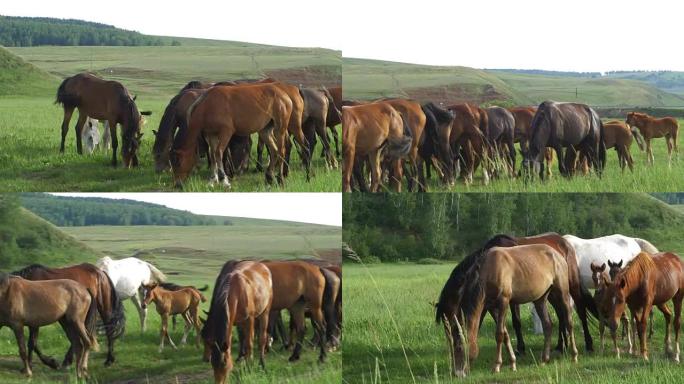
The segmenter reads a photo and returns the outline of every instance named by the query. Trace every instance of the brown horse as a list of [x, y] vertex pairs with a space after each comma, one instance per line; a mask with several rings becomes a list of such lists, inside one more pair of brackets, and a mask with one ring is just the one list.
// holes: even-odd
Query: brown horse
[[[609, 276], [609, 280], [605, 280], [610, 283], [622, 269], [623, 263], [623, 259], [618, 262], [613, 262], [608, 259], [608, 266], [609, 270], [608, 272]], [[649, 331], [648, 338], [651, 339], [653, 332], [653, 317], [654, 313], [652, 310], [650, 314], [649, 327]], [[653, 251], [647, 250], [642, 247], [642, 250], [650, 254], [658, 253], [657, 249]], [[630, 355], [631, 353], [631, 343], [630, 346]], [[637, 328], [634, 328], [635, 333]], [[636, 340], [636, 334], [635, 336], [635, 342]]]
[[341, 124], [342, 112], [342, 87], [338, 86], [336, 87], [322, 88], [329, 100], [329, 107], [326, 121], [326, 125], [332, 133], [333, 139], [335, 146], [336, 157], [340, 158], [339, 143], [339, 138], [336, 126]]
[[430, 171], [431, 165], [441, 173], [444, 183], [451, 186], [454, 184], [454, 172], [453, 174], [454, 163], [449, 140], [453, 116], [447, 111], [431, 102], [422, 105], [422, 109], [426, 116], [425, 135], [419, 143], [419, 154], [426, 162], [425, 167], [426, 177], [430, 179]]
[[[447, 107], [454, 117], [451, 128], [450, 141], [452, 149], [452, 153], [455, 158], [456, 173], [460, 170], [460, 174], [463, 178], [466, 185], [472, 183], [474, 174], [477, 168], [484, 158], [486, 147], [486, 143], [484, 132], [487, 130], [488, 122], [487, 112], [483, 109], [471, 104], [455, 104]], [[484, 180], [486, 185], [489, 180], [489, 176], [485, 169]]]
[[372, 103], [354, 106], [344, 107], [342, 112], [344, 161], [343, 168], [343, 192], [351, 192], [351, 178], [356, 162], [361, 162], [366, 158], [370, 160], [371, 180], [370, 192], [378, 192], [381, 182], [381, 163], [384, 146], [387, 145], [386, 152], [387, 156], [393, 163], [391, 184], [398, 193], [401, 189], [401, 172], [400, 159], [408, 154], [411, 149], [413, 139], [411, 129], [400, 113], [387, 103]]
[[74, 110], [77, 108], [79, 112], [78, 120], [75, 128], [77, 140], [77, 152], [82, 155], [82, 129], [88, 117], [103, 121], [107, 121], [111, 130], [112, 147], [113, 151], [112, 165], [117, 166], [117, 155], [118, 141], [116, 131], [117, 124], [121, 124], [122, 130], [122, 156], [124, 167], [138, 166], [137, 150], [143, 135], [141, 131], [141, 115], [151, 115], [149, 111], [139, 112], [134, 100], [126, 88], [120, 83], [116, 81], [107, 81], [88, 73], [81, 73], [64, 79], [58, 89], [55, 103], [63, 106], [64, 112], [60, 150], [63, 154], [65, 147], [65, 141], [68, 130], [68, 126]]
[[[464, 377], [469, 369], [469, 362], [477, 358], [479, 352], [477, 338], [482, 316], [487, 311], [495, 318], [496, 326], [497, 356], [492, 370], [499, 373], [502, 363], [502, 347], [505, 342], [511, 360], [512, 370], [516, 371], [516, 359], [506, 327], [505, 315], [510, 303], [519, 304], [533, 302], [542, 319], [544, 331], [544, 349], [542, 353], [542, 362], [548, 362], [550, 358], [552, 324], [545, 304], [550, 295], [561, 301], [561, 314], [566, 320], [565, 324], [569, 339], [569, 345], [572, 361], [576, 363], [578, 351], [575, 345], [572, 324], [570, 289], [568, 283], [568, 265], [564, 258], [553, 248], [544, 244], [535, 244], [510, 247], [492, 247], [468, 268], [466, 280], [457, 292], [452, 292], [449, 298], [441, 294], [437, 309], [437, 320], [444, 322], [452, 352], [454, 374], [459, 377]], [[466, 344], [469, 346], [468, 358], [465, 351]], [[447, 280], [447, 285], [454, 284]]]
[[299, 360], [305, 333], [305, 316], [307, 308], [310, 313], [316, 332], [320, 334], [319, 342], [320, 352], [318, 361], [323, 362], [326, 357], [326, 325], [323, 311], [325, 302], [326, 284], [326, 279], [318, 266], [302, 261], [268, 261], [263, 263], [271, 271], [273, 282], [273, 300], [272, 311], [288, 310], [293, 325], [297, 336], [294, 349], [288, 361]]
[[[61, 268], [50, 268], [36, 263], [11, 274], [33, 281], [64, 279], [76, 281], [86, 288], [91, 296], [105, 327], [108, 347], [108, 351], [105, 366], [109, 366], [115, 361], [114, 352], [114, 341], [123, 334], [125, 326], [125, 316], [122, 303], [109, 277], [104, 271], [89, 263], [84, 263], [77, 265]], [[29, 358], [34, 349], [42, 362], [54, 369], [58, 368], [57, 363], [51, 358], [44, 356], [38, 346], [37, 341], [39, 332], [39, 328], [29, 328]], [[69, 349], [65, 356], [63, 365], [70, 365], [73, 355], [73, 350]], [[86, 325], [92, 334], [95, 330], [95, 318], [93, 322]]]
[[220, 86], [211, 88], [197, 99], [188, 112], [188, 131], [179, 131], [174, 140], [171, 156], [172, 167], [176, 185], [181, 187], [183, 181], [188, 177], [195, 163], [197, 144], [201, 133], [208, 142], [210, 158], [212, 165], [212, 182], [222, 182], [229, 187], [230, 183], [226, 176], [222, 159], [224, 151], [233, 135], [247, 136], [257, 131], [269, 148], [270, 160], [266, 175], [266, 182], [271, 184], [275, 170], [278, 183], [283, 184], [282, 165], [285, 154], [285, 142], [287, 134], [287, 127], [291, 118], [293, 104], [289, 96], [275, 84], [252, 84], [235, 86]]
[[182, 315], [185, 322], [185, 328], [183, 336], [181, 340], [181, 344], [185, 344], [190, 330], [194, 327], [196, 331], [196, 345], [200, 346], [200, 325], [198, 308], [199, 309], [200, 302], [206, 302], [206, 299], [199, 290], [194, 287], [190, 286], [174, 290], [167, 290], [156, 284], [144, 286], [145, 292], [145, 296], [142, 305], [143, 309], [146, 309], [150, 302], [154, 302], [157, 311], [161, 318], [161, 324], [159, 352], [162, 352], [164, 347], [164, 340], [168, 339], [170, 345], [175, 349], [177, 349], [168, 332], [168, 322], [169, 316]]
[[205, 347], [204, 359], [210, 359], [214, 373], [215, 383], [221, 384], [226, 382], [233, 367], [233, 362], [231, 353], [233, 325], [237, 325], [244, 330], [247, 357], [251, 355], [255, 324], [257, 320], [259, 329], [260, 364], [264, 367], [264, 358], [267, 341], [267, 331], [269, 314], [274, 298], [274, 289], [271, 272], [263, 263], [248, 261], [233, 261], [225, 263], [216, 280], [207, 319], [201, 332]]
[[[513, 114], [515, 121], [514, 140], [520, 144], [520, 148], [521, 154], [527, 153], [530, 137], [530, 126], [537, 109], [536, 107], [515, 107], [507, 109]], [[554, 157], [552, 148], [546, 148], [544, 158], [546, 162], [546, 166], [545, 168], [547, 177], [552, 177], [552, 172], [551, 167]]]
[[[610, 273], [606, 271], [606, 264], [598, 265], [592, 262], [590, 266], [592, 273], [592, 280], [597, 288], [595, 292], [595, 299], [599, 312], [599, 332], [601, 348], [602, 353], [604, 350], [604, 335], [605, 327], [609, 326], [609, 317], [612, 304], [607, 294], [607, 288], [612, 283], [612, 279]], [[630, 330], [630, 323], [625, 313], [621, 317], [621, 321], [623, 329], [623, 339], [626, 334], [628, 345], [628, 353], [633, 354], [632, 332]], [[614, 350], [619, 359], [620, 353], [618, 345], [614, 344]], [[634, 339], [636, 342], [636, 327], [631, 328], [635, 332]]]
[[[26, 346], [23, 327], [37, 328], [57, 322], [62, 326], [76, 356], [77, 374], [78, 378], [87, 377], [88, 356], [90, 347], [97, 344], [94, 334], [87, 329], [86, 324], [93, 322], [96, 315], [96, 305], [86, 288], [74, 281], [63, 279], [43, 281], [32, 281], [0, 273], [0, 327], [7, 326], [11, 328], [15, 335], [24, 367], [21, 372], [30, 377], [32, 373], [31, 362]], [[29, 348], [33, 342], [29, 339]]]
[[652, 117], [644, 113], [635, 112], [631, 112], [627, 114], [626, 123], [631, 126], [637, 128], [645, 143], [648, 160], [653, 165], [654, 159], [651, 144], [651, 139], [665, 137], [668, 150], [668, 162], [671, 162], [672, 150], [678, 152], [677, 142], [678, 132], [678, 123], [676, 119], [671, 117], [659, 118]]
[[[603, 123], [604, 129], [604, 140], [606, 149], [614, 148], [617, 153], [619, 164], [623, 172], [627, 165], [632, 172], [633, 170], [633, 159], [631, 155], [630, 148], [633, 140], [633, 136], [632, 132], [627, 124], [621, 121], [614, 120]], [[589, 162], [588, 157], [585, 152], [580, 152], [579, 162], [582, 172], [586, 175], [589, 171]]]
[[[641, 356], [648, 361], [648, 351], [646, 335], [647, 317], [655, 304], [664, 315], [666, 325], [665, 346], [665, 352], [679, 363], [679, 338], [682, 303], [684, 296], [684, 266], [679, 256], [669, 252], [662, 252], [651, 256], [647, 253], [641, 252], [624, 267], [615, 277], [612, 284], [608, 286], [606, 295], [611, 305], [609, 315], [611, 334], [615, 345], [617, 345], [616, 336], [617, 325], [625, 310], [625, 306], [628, 306], [636, 320]], [[674, 316], [675, 350], [672, 350], [670, 335], [670, 324], [672, 320], [672, 313], [666, 304], [671, 299], [674, 305]]]

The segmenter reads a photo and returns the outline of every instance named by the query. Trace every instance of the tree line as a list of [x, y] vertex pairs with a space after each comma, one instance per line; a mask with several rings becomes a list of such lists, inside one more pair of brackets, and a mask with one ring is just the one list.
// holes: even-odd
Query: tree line
[[120, 200], [100, 198], [91, 198], [56, 196], [45, 194], [37, 194], [29, 193], [21, 195], [21, 204], [27, 209], [46, 220], [57, 226], [80, 226], [103, 225], [123, 226], [134, 225], [184, 226], [205, 225], [232, 225], [231, 219], [198, 215], [185, 211], [168, 208], [160, 205], [130, 200]]
[[430, 194], [345, 194], [343, 208], [343, 239], [361, 259], [368, 261], [418, 261], [426, 259], [458, 260], [478, 248], [493, 235], [503, 233], [520, 236], [534, 235], [550, 231], [587, 238], [619, 233], [648, 239], [664, 249], [677, 250], [681, 243], [680, 234], [684, 226], [683, 215], [652, 196], [641, 194], [605, 194], [469, 193], [464, 194], [434, 193]]
[[[138, 32], [120, 29], [110, 25], [71, 19], [20, 17], [0, 16], [0, 45], [11, 47], [27, 47], [44, 45], [65, 46], [159, 46], [169, 44], [159, 37], [145, 35]], [[181, 45], [177, 40], [173, 40], [170, 45]]]

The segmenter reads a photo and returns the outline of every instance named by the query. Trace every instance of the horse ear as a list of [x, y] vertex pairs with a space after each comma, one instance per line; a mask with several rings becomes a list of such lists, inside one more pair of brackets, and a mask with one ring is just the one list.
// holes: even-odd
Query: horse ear
[[141, 111], [140, 114], [144, 116], [148, 116], [152, 115], [152, 111]]
[[607, 261], [609, 267], [612, 268], [613, 268], [615, 264], [613, 264], [609, 259], [608, 262]]
[[601, 272], [605, 271], [606, 265], [606, 263], [603, 263], [600, 268], [599, 271]]
[[619, 268], [621, 268], [623, 264], [623, 260], [619, 260], [621, 261], [619, 263], [615, 263], [615, 265]]
[[134, 95], [132, 99], [134, 101], [136, 101], [137, 97], [137, 95]]

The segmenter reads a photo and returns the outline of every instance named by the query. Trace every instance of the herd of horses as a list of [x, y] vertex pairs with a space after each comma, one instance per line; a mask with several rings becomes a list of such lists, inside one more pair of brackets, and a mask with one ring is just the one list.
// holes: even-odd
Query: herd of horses
[[[312, 342], [320, 349], [318, 361], [325, 361], [327, 351], [340, 346], [342, 313], [341, 266], [318, 259], [280, 260], [231, 260], [225, 263], [216, 279], [209, 309], [202, 319], [200, 305], [208, 299], [201, 293], [209, 287], [183, 286], [167, 282], [165, 274], [148, 262], [132, 257], [119, 260], [103, 257], [95, 265], [87, 263], [60, 268], [52, 268], [35, 264], [9, 274], [0, 272], [0, 327], [7, 326], [14, 332], [23, 364], [22, 373], [32, 376], [32, 356], [34, 351], [43, 363], [54, 369], [69, 366], [75, 359], [77, 377], [87, 377], [90, 350], [98, 350], [97, 334], [102, 331], [106, 336], [108, 348], [105, 367], [115, 363], [114, 343], [125, 331], [125, 315], [122, 301], [130, 298], [139, 313], [141, 332], [146, 330], [147, 307], [153, 303], [161, 318], [159, 351], [163, 351], [165, 340], [176, 350], [168, 330], [169, 319], [180, 315], [186, 324], [180, 344], [185, 344], [189, 333], [193, 328], [196, 333], [196, 344], [203, 347], [202, 358], [212, 365], [216, 384], [227, 382], [234, 363], [231, 352], [233, 326], [238, 327], [239, 341], [238, 361], [252, 358], [253, 340], [257, 336], [260, 362], [263, 368], [265, 355], [274, 340], [280, 340], [285, 348], [293, 347], [289, 361], [298, 361], [303, 347], [306, 316], [310, 317], [314, 332]], [[41, 351], [38, 341], [40, 327], [59, 322], [71, 345], [61, 363]], [[286, 333], [281, 314], [284, 309], [290, 314], [290, 333]], [[24, 326], [29, 328], [28, 342], [24, 336]]]
[[[435, 169], [445, 185], [453, 185], [458, 176], [467, 184], [472, 184], [475, 171], [481, 166], [485, 185], [492, 178], [508, 175], [515, 178], [522, 173], [526, 176], [538, 173], [541, 179], [551, 176], [550, 166], [555, 153], [561, 175], [570, 177], [579, 172], [587, 173], [592, 169], [600, 176], [605, 166], [607, 149], [614, 148], [617, 153], [620, 167], [634, 169], [629, 147], [635, 138], [641, 150], [646, 151], [650, 163], [654, 162], [651, 139], [665, 137], [670, 161], [673, 151], [677, 151], [678, 123], [673, 117], [657, 118], [638, 112], [630, 112], [625, 121], [602, 121], [596, 111], [586, 104], [545, 101], [536, 107], [501, 108], [496, 106], [485, 108], [468, 103], [439, 106], [431, 102], [425, 103], [403, 98], [387, 98], [369, 101], [342, 100], [343, 150], [343, 192], [349, 192], [353, 190], [377, 192], [384, 187], [400, 192], [404, 176], [409, 190], [426, 190], [426, 178], [431, 178], [431, 168]], [[517, 170], [515, 143], [519, 143], [523, 160]]]
[[[197, 165], [199, 157], [206, 156], [211, 173], [210, 182], [230, 186], [229, 179], [247, 171], [249, 166], [253, 134], [258, 134], [258, 148], [257, 172], [264, 169], [267, 183], [277, 182], [282, 185], [289, 172], [289, 161], [293, 138], [306, 172], [307, 182], [312, 175], [311, 161], [318, 138], [322, 144], [322, 154], [329, 169], [338, 168], [337, 159], [340, 155], [336, 126], [341, 122], [342, 87], [304, 88], [269, 78], [216, 82], [189, 81], [171, 100], [165, 109], [158, 130], [153, 130], [155, 137], [153, 152], [156, 172], [172, 169], [175, 186], [180, 187]], [[119, 144], [116, 129], [121, 126], [121, 156], [125, 167], [139, 166], [138, 151], [143, 135], [144, 116], [151, 115], [152, 111], [139, 111], [135, 102], [136, 98], [119, 81], [108, 81], [89, 73], [79, 73], [64, 80], [57, 90], [56, 103], [63, 105], [64, 112], [60, 151], [64, 153], [66, 137], [73, 112], [77, 109], [79, 114], [75, 128], [78, 154], [83, 154], [83, 140], [87, 141], [86, 152], [91, 152], [100, 140], [97, 121], [105, 122], [104, 146], [112, 148], [112, 165], [116, 167]], [[269, 153], [268, 165], [262, 163], [262, 154], [264, 145]], [[335, 155], [331, 148], [331, 142], [335, 143]]]
[[[589, 316], [599, 320], [601, 348], [604, 349], [604, 328], [609, 327], [615, 355], [620, 358], [620, 349], [617, 335], [619, 324], [623, 325], [623, 336], [627, 334], [630, 354], [638, 351], [632, 348], [632, 333], [639, 342], [639, 354], [645, 361], [649, 359], [648, 348], [647, 323], [655, 305], [665, 318], [665, 353], [678, 364], [680, 360], [679, 342], [682, 304], [684, 297], [684, 264], [678, 255], [671, 252], [661, 252], [648, 241], [616, 234], [592, 239], [584, 239], [571, 235], [562, 236], [556, 233], [545, 233], [536, 236], [520, 237], [497, 235], [469, 255], [453, 269], [441, 292], [436, 308], [436, 321], [443, 323], [449, 347], [453, 373], [460, 378], [466, 376], [472, 363], [478, 356], [478, 331], [487, 312], [495, 321], [496, 354], [493, 371], [499, 372], [503, 363], [502, 352], [504, 345], [510, 358], [512, 371], [516, 371], [516, 354], [525, 354], [525, 345], [521, 327], [519, 305], [532, 302], [544, 333], [544, 347], [540, 358], [543, 363], [550, 361], [552, 325], [546, 302], [551, 304], [558, 317], [558, 341], [555, 350], [567, 352], [574, 363], [578, 357], [573, 328], [572, 306], [581, 320], [586, 352], [594, 351], [593, 340], [588, 325]], [[506, 324], [506, 315], [510, 308], [517, 344], [514, 349]], [[671, 325], [674, 331], [674, 347], [672, 343]]]

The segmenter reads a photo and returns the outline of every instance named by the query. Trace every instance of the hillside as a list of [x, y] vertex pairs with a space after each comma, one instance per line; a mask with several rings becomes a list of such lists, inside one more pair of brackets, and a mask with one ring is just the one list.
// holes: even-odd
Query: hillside
[[21, 207], [16, 195], [5, 194], [0, 197], [0, 268], [5, 270], [34, 263], [42, 263], [48, 265], [57, 265], [95, 259], [101, 257], [100, 253], [85, 245], [41, 218]]
[[58, 79], [45, 71], [29, 63], [0, 46], [0, 96], [13, 95], [30, 95], [39, 92], [47, 92], [54, 91], [58, 85]]
[[370, 99], [392, 96], [405, 96], [417, 99], [448, 103], [455, 102], [473, 102], [481, 104], [518, 105], [526, 105], [537, 104], [546, 99], [583, 102], [595, 106], [624, 106], [681, 107], [684, 103], [684, 97], [665, 91], [662, 79], [656, 84], [641, 78], [619, 75], [603, 77], [595, 73], [580, 73], [526, 70], [483, 70], [465, 67], [450, 67], [421, 65], [362, 59], [344, 58], [344, 90], [346, 99]]
[[345, 195], [343, 209], [343, 239], [360, 257], [383, 261], [414, 260], [425, 258], [458, 260], [495, 234], [531, 235], [552, 231], [564, 234], [570, 233], [586, 239], [616, 233], [648, 239], [658, 247], [684, 254], [681, 234], [684, 229], [684, 212], [647, 194], [547, 194], [542, 193], [508, 194], [467, 194], [429, 194], [425, 196], [397, 195]]

